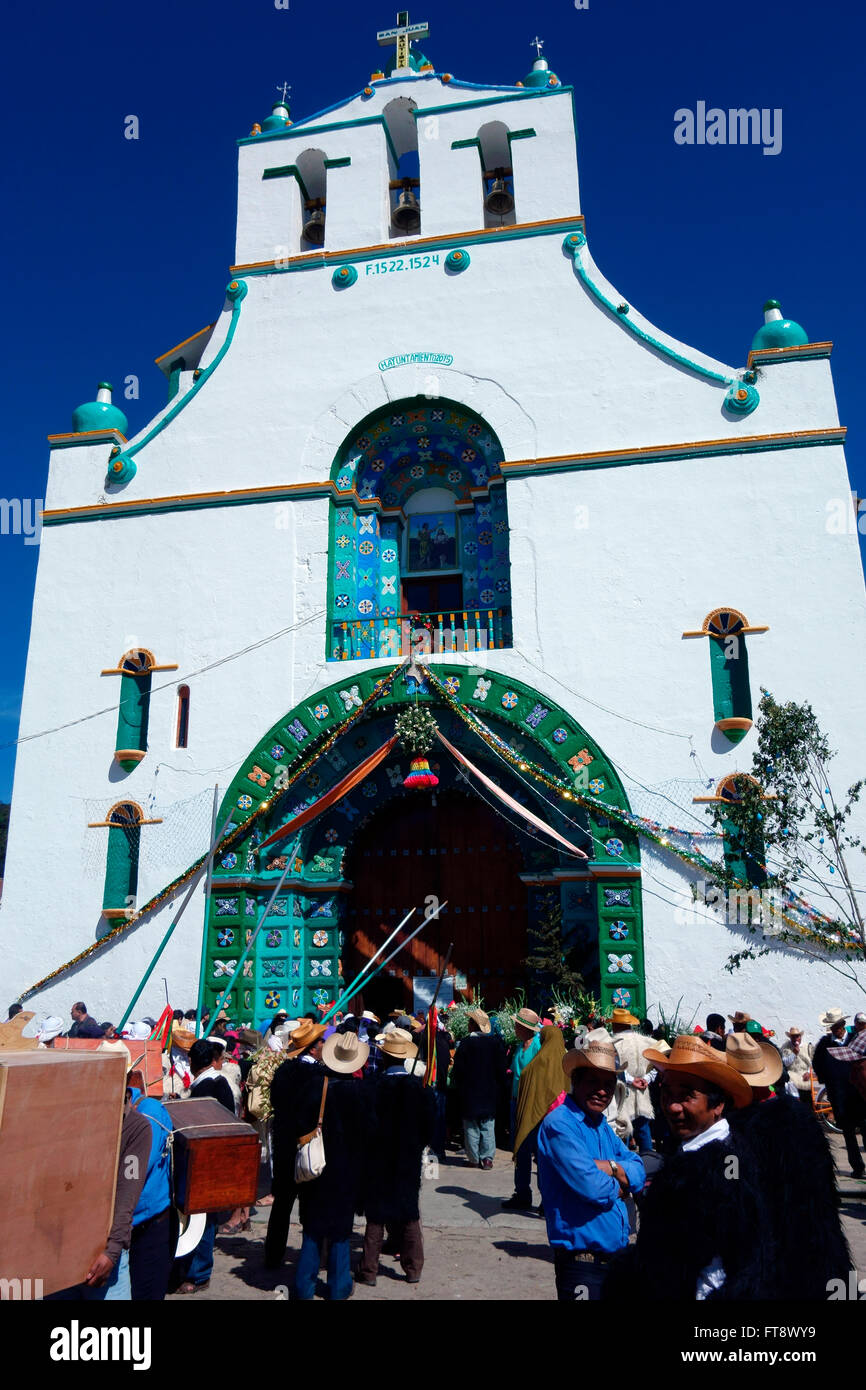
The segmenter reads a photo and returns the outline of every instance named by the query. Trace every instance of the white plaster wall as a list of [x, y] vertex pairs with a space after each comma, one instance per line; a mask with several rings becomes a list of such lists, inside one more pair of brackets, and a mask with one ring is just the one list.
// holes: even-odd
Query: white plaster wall
[[[624, 772], [650, 787], [696, 776], [691, 747], [714, 778], [750, 764], [752, 734], [735, 749], [713, 737], [709, 655], [704, 641], [681, 639], [713, 608], [728, 603], [771, 631], [748, 640], [753, 699], [765, 684], [781, 699], [810, 699], [835, 748], [834, 782], [843, 788], [863, 771], [866, 606], [855, 532], [835, 535], [827, 508], [849, 494], [841, 448], [813, 447], [513, 478], [508, 487], [516, 650], [490, 654], [488, 662], [539, 689], [576, 717]], [[639, 342], [582, 287], [557, 235], [472, 246], [470, 270], [452, 278], [439, 267], [371, 276], [362, 261], [356, 286], [335, 292], [331, 266], [250, 279], [232, 346], [209, 381], [137, 456], [137, 477], [111, 495], [133, 500], [325, 480], [342, 439], [374, 408], [431, 389], [427, 366], [377, 371], [380, 359], [412, 350], [453, 353], [453, 367], [435, 369], [435, 392], [470, 406], [489, 420], [510, 460], [831, 427], [838, 420], [827, 362], [786, 363], [762, 369], [759, 410], [743, 420], [722, 413], [723, 387], [705, 382]], [[86, 831], [84, 802], [132, 797], [152, 815], [230, 778], [259, 736], [300, 700], [338, 677], [335, 665], [324, 663], [328, 502], [321, 498], [63, 525], [43, 531], [21, 726], [23, 735], [57, 727], [117, 703], [119, 679], [98, 674], [139, 644], [180, 669], [154, 679], [148, 757], [131, 775], [120, 777], [113, 762], [115, 711], [20, 745], [0, 929], [8, 997], [94, 940], [104, 882], [81, 871]], [[819, 1008], [852, 998], [825, 964], [802, 970], [789, 954], [757, 963], [732, 982], [722, 967], [740, 939], [714, 923], [686, 928], [672, 918], [684, 881], [681, 871], [648, 857], [644, 897], [648, 1002], [763, 1010], [772, 1024], [809, 1026]], [[38, 998], [36, 1008], [63, 1014], [80, 995], [99, 1016], [117, 1018], [171, 917], [169, 907]], [[136, 1011], [158, 1013], [165, 974], [185, 1007], [194, 1001], [203, 905], [197, 896]], [[105, 447], [54, 451], [47, 498], [49, 508], [96, 505], [104, 493]], [[138, 888], [142, 903], [185, 866], [178, 846], [166, 846], [165, 871], [143, 870]], [[190, 749], [173, 750], [176, 685], [191, 688]], [[235, 661], [198, 676], [200, 668], [300, 621], [307, 625]], [[541, 125], [566, 105], [545, 97], [532, 121], [540, 135], [513, 147], [542, 149]], [[672, 347], [716, 370], [730, 369], [644, 325]], [[202, 360], [211, 363], [229, 327], [227, 306]], [[273, 164], [292, 161], [271, 143], [243, 148]], [[250, 236], [265, 228], [252, 173]], [[339, 676], [349, 680], [357, 665], [341, 662]], [[743, 361], [752, 326], [744, 324]]]
[[[232, 344], [211, 378], [187, 402], [171, 425], [136, 454], [137, 476], [117, 494], [125, 500], [323, 480], [330, 470], [320, 451], [309, 451], [310, 425], [334, 414], [326, 439], [332, 456], [346, 432], [335, 405], [355, 393], [369, 397], [380, 360], [402, 352], [433, 351], [453, 354], [453, 371], [471, 379], [472, 393], [481, 394], [489, 381], [533, 420], [535, 448], [539, 457], [836, 426], [838, 422], [827, 361], [788, 363], [762, 368], [759, 409], [747, 417], [731, 417], [722, 408], [726, 388], [681, 368], [635, 338], [586, 291], [556, 235], [472, 246], [469, 270], [455, 277], [444, 272], [444, 250], [437, 265], [386, 274], [370, 273], [377, 261], [360, 262], [358, 283], [342, 291], [331, 285], [332, 266], [250, 278]], [[68, 469], [64, 481], [52, 479], [52, 506], [94, 505], [102, 492], [101, 471]], [[654, 329], [656, 337], [689, 357], [729, 376], [734, 370]], [[456, 377], [426, 368], [413, 376], [424, 393], [432, 375], [445, 395]], [[202, 362], [211, 363], [228, 329], [229, 309], [225, 309]], [[374, 392], [391, 392], [392, 370]], [[511, 451], [511, 441], [500, 434], [508, 458], [527, 457]], [[744, 325], [744, 362], [749, 327]]]

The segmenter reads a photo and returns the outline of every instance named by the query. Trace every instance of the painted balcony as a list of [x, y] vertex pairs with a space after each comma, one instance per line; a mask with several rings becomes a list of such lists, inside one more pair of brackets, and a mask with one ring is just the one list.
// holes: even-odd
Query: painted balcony
[[512, 646], [511, 614], [508, 608], [466, 610], [461, 612], [421, 613], [357, 620], [336, 621], [331, 624], [330, 660], [394, 658], [423, 652], [442, 653], [484, 651]]

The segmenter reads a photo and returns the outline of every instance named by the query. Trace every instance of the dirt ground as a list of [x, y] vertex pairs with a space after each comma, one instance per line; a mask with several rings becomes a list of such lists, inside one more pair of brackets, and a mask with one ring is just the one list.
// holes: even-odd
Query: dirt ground
[[[513, 1299], [547, 1301], [555, 1299], [553, 1263], [541, 1214], [501, 1212], [500, 1202], [512, 1192], [511, 1154], [498, 1150], [493, 1169], [486, 1172], [466, 1166], [460, 1156], [452, 1156], [422, 1183], [421, 1207], [425, 1246], [425, 1268], [420, 1284], [408, 1285], [397, 1261], [383, 1256], [376, 1288], [355, 1285], [354, 1301], [426, 1301], [437, 1300], [504, 1301]], [[213, 1278], [208, 1289], [191, 1296], [173, 1295], [169, 1301], [250, 1300], [288, 1299], [300, 1246], [300, 1229], [293, 1218], [286, 1258], [278, 1272], [263, 1268], [263, 1243], [269, 1208], [261, 1207], [253, 1211], [251, 1232], [217, 1237]], [[866, 1276], [866, 1182], [851, 1181], [841, 1138], [830, 1137], [838, 1168], [844, 1227], [860, 1277]], [[357, 1222], [353, 1238], [353, 1265], [361, 1248], [364, 1222]], [[323, 1278], [318, 1291], [324, 1296]]]

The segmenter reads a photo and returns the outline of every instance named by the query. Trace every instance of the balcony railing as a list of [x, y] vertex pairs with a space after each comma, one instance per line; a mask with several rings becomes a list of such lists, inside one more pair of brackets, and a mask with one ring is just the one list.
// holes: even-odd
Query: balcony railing
[[510, 647], [512, 642], [510, 609], [471, 609], [460, 612], [419, 614], [332, 622], [331, 628], [330, 660], [395, 658], [423, 652], [439, 653], [479, 651]]

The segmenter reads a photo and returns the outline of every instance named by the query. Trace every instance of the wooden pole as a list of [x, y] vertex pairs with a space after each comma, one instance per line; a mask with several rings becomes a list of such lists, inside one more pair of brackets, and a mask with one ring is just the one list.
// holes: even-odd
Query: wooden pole
[[292, 866], [294, 859], [294, 850], [287, 858], [287, 864], [273, 890], [255, 929], [237, 964], [235, 971], [217, 1003], [214, 1008], [212, 1020], [216, 1019], [235, 983], [242, 972], [243, 966], [252, 948], [278, 894]]
[[343, 994], [332, 1006], [320, 1022], [325, 1023], [339, 1008], [351, 988], [352, 993], [356, 992], [355, 988], [368, 973], [377, 957], [382, 953], [414, 913], [417, 910], [413, 907], [386, 939], [355, 978], [351, 986], [347, 987]]
[[[195, 874], [183, 902], [155, 953], [120, 1022], [117, 1026], [117, 1031], [121, 1032], [157, 963], [187, 906], [190, 901], [205, 868], [205, 864], [201, 864]], [[208, 870], [219, 843], [223, 838], [230, 821], [229, 817], [212, 843], [206, 862]]]
[[[201, 1018], [203, 1010], [203, 1003], [208, 937], [208, 916], [210, 897], [212, 885], [212, 857], [208, 859], [207, 878], [206, 883], [199, 980], [197, 1000], [195, 1033], [197, 1038], [201, 1028]], [[212, 811], [211, 839], [213, 839], [218, 808], [218, 784], [215, 784]]]
[[[435, 1007], [444, 977], [444, 975], [450, 962], [453, 949], [453, 941], [449, 945], [437, 982], [433, 998], [428, 1008], [428, 1017]], [[415, 1067], [417, 1059], [413, 1059], [412, 1075], [415, 1075]], [[430, 1060], [429, 1055], [424, 1067], [429, 1066]], [[435, 1047], [435, 1037], [431, 1039], [432, 1046]]]

